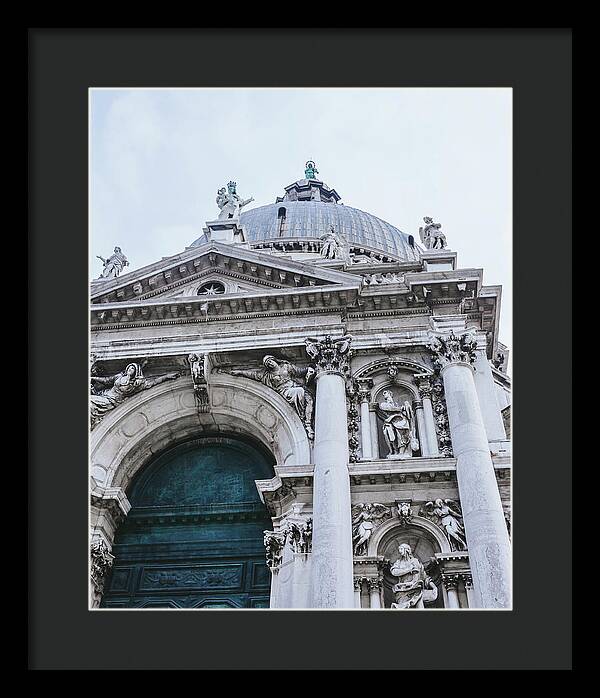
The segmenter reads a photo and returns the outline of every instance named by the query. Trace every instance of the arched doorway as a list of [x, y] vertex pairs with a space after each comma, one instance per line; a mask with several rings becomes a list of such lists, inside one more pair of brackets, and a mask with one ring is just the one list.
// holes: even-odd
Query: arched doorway
[[254, 480], [273, 478], [273, 458], [257, 443], [239, 437], [219, 435], [191, 440], [168, 449], [152, 460], [133, 479], [126, 490], [132, 509], [116, 534], [112, 551], [115, 559], [101, 605], [106, 608], [263, 608], [269, 606], [270, 573], [265, 563], [263, 531], [273, 525], [259, 497]]

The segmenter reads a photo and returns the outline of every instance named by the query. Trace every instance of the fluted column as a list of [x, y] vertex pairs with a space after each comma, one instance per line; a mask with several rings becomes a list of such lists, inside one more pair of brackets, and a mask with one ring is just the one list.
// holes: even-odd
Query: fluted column
[[358, 380], [358, 396], [360, 404], [361, 443], [362, 458], [370, 461], [373, 457], [373, 452], [371, 432], [370, 404], [371, 394], [371, 390], [373, 383], [372, 379]]
[[311, 584], [312, 608], [352, 608], [354, 603], [350, 484], [348, 466], [349, 461], [346, 404], [346, 377], [349, 370], [350, 336], [334, 341], [328, 336], [323, 340], [306, 339], [306, 351], [316, 366], [316, 393], [313, 492], [313, 538]]
[[[432, 456], [434, 457], [439, 455], [439, 449], [433, 409], [431, 398], [431, 375], [425, 375], [415, 376], [422, 405], [424, 427], [423, 428], [424, 433], [421, 439], [422, 454], [425, 456]], [[423, 451], [423, 441], [425, 444], [425, 451]]]
[[458, 594], [458, 580], [456, 575], [443, 575], [442, 581], [444, 585], [447, 594], [448, 604], [448, 608], [459, 608], [460, 606]]
[[511, 550], [502, 507], [473, 375], [473, 363], [477, 346], [474, 337], [467, 333], [458, 337], [451, 333], [447, 335], [438, 335], [430, 346], [443, 380], [450, 429], [456, 465], [458, 486], [468, 547], [473, 583], [475, 608], [509, 608], [511, 604]]

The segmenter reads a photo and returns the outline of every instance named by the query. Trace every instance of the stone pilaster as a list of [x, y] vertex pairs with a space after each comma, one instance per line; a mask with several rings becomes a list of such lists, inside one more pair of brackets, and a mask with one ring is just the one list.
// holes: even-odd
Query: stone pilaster
[[312, 608], [352, 608], [354, 603], [350, 484], [348, 468], [349, 461], [345, 382], [349, 372], [350, 337], [334, 340], [328, 336], [323, 340], [306, 340], [306, 350], [316, 367], [316, 397], [313, 488], [313, 527], [311, 584]]
[[477, 345], [473, 336], [467, 333], [457, 336], [452, 332], [448, 335], [440, 335], [436, 337], [430, 347], [444, 383], [445, 398], [456, 466], [458, 486], [472, 574], [475, 608], [511, 608], [511, 557], [510, 544], [485, 429], [475, 386], [473, 366]]

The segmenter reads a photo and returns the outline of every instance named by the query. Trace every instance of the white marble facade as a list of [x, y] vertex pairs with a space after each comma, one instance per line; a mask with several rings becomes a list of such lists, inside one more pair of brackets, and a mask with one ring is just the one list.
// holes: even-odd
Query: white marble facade
[[[329, 230], [302, 237], [259, 234], [242, 218], [220, 223], [218, 240], [207, 235], [180, 253], [142, 269], [93, 282], [91, 292], [91, 376], [102, 379], [125, 372], [128, 365], [139, 366], [140, 378], [124, 379], [125, 391], [103, 396], [108, 381], [92, 381], [99, 405], [90, 434], [91, 526], [91, 607], [99, 606], [115, 533], [129, 512], [128, 485], [150, 458], [171, 444], [201, 434], [248, 434], [268, 448], [276, 463], [273, 478], [255, 483], [272, 523], [272, 531], [265, 534], [266, 557], [271, 577], [270, 608], [365, 609], [508, 609], [512, 607], [510, 541], [511, 451], [506, 432], [506, 409], [510, 402], [510, 378], [492, 363], [501, 348], [498, 335], [501, 288], [482, 285], [483, 270], [459, 268], [455, 251], [414, 247], [414, 255], [349, 240], [342, 230], [335, 231], [343, 253], [321, 250]], [[319, 206], [338, 207], [335, 191], [316, 180], [301, 180], [295, 184], [298, 197], [314, 189]], [[277, 201], [275, 212], [286, 204], [285, 197]]]

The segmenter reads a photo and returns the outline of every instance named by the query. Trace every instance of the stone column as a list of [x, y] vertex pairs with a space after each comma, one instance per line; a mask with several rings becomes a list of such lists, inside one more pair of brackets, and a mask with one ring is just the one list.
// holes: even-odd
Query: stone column
[[381, 581], [377, 578], [371, 578], [367, 580], [370, 598], [370, 609], [381, 609]]
[[424, 427], [423, 428], [424, 435], [422, 438], [426, 445], [426, 453], [423, 449], [422, 443], [422, 452], [424, 456], [439, 456], [439, 451], [436, 426], [431, 398], [431, 375], [427, 375], [415, 376], [420, 397], [422, 404]]
[[354, 577], [354, 604], [355, 608], [361, 608], [361, 599], [362, 581], [362, 577]]
[[445, 396], [456, 467], [458, 486], [472, 574], [475, 608], [511, 608], [511, 549], [487, 438], [476, 391], [472, 365], [477, 347], [475, 338], [467, 333], [457, 338], [452, 332], [448, 335], [438, 335], [430, 346], [444, 383]]
[[458, 580], [455, 575], [444, 575], [442, 579], [443, 584], [446, 591], [447, 592], [448, 608], [460, 608], [460, 605], [458, 595]]
[[371, 389], [374, 382], [370, 379], [358, 381], [358, 396], [360, 403], [361, 442], [362, 454], [362, 458], [370, 461], [373, 457], [373, 453], [371, 433], [370, 403], [371, 395]]
[[354, 608], [354, 602], [350, 483], [348, 467], [349, 460], [346, 403], [346, 377], [349, 371], [350, 337], [334, 340], [329, 335], [323, 340], [306, 339], [306, 351], [316, 365], [316, 393], [313, 492], [313, 539], [311, 580], [312, 608]]
[[378, 431], [377, 416], [375, 410], [370, 409], [370, 422], [371, 426], [372, 448], [372, 457], [376, 460], [380, 458], [379, 451], [379, 444]]
[[473, 591], [473, 586], [472, 577], [470, 574], [466, 574], [464, 582], [465, 586], [465, 590], [467, 595], [468, 604], [469, 608], [476, 608], [475, 603]]
[[423, 457], [429, 456], [429, 444], [425, 424], [423, 410], [423, 403], [419, 400], [414, 400], [412, 406], [415, 414], [417, 425], [417, 429], [419, 436], [419, 441], [421, 453]]
[[476, 352], [474, 363], [475, 372], [474, 374], [475, 384], [488, 441], [502, 441], [506, 440], [506, 433], [496, 394], [496, 388], [490, 364], [487, 358], [485, 346], [479, 348]]

